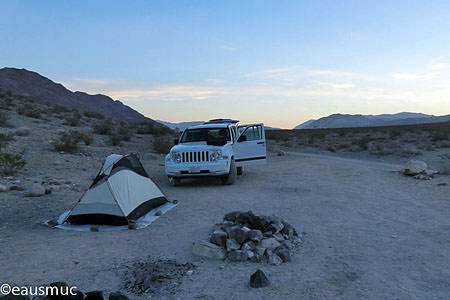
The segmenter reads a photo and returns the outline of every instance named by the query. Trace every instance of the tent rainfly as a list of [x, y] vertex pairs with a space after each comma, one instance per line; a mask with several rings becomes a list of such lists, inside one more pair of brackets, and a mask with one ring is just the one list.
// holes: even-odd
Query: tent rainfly
[[106, 158], [103, 166], [90, 186], [67, 215], [65, 222], [76, 224], [119, 225], [126, 225], [131, 221], [135, 221], [142, 216], [151, 210], [160, 206], [168, 202], [167, 198], [147, 173], [138, 158], [135, 154], [122, 155], [112, 154]]

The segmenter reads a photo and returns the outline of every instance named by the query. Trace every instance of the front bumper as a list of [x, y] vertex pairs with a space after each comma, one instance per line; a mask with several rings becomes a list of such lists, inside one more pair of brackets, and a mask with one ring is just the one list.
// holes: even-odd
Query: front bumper
[[228, 174], [229, 170], [230, 164], [228, 160], [219, 160], [212, 162], [198, 162], [182, 163], [174, 162], [170, 160], [166, 160], [165, 165], [165, 169], [167, 176], [179, 178], [188, 177], [211, 176], [219, 176]]

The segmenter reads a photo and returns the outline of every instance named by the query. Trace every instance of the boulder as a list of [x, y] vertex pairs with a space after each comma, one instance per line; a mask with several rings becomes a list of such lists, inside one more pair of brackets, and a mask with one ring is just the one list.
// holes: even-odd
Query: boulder
[[211, 259], [222, 260], [226, 257], [226, 253], [224, 249], [212, 243], [206, 241], [202, 241], [195, 244], [193, 248], [193, 254], [199, 256], [211, 258]]
[[236, 240], [229, 238], [231, 239], [227, 239], [226, 244], [226, 250], [229, 252], [233, 250], [237, 250], [241, 248], [241, 246]]
[[275, 238], [271, 237], [272, 238], [266, 238], [261, 241], [260, 246], [264, 248], [270, 249], [274, 249], [280, 246], [281, 245]]
[[249, 240], [253, 241], [257, 243], [258, 243], [263, 239], [263, 235], [261, 231], [259, 230], [251, 230], [248, 232], [248, 236]]
[[267, 231], [271, 231], [274, 235], [275, 234], [281, 231], [284, 227], [283, 223], [280, 221], [276, 220], [276, 221], [271, 222], [267, 228], [266, 232]]
[[281, 243], [285, 240], [282, 234], [280, 232], [273, 235], [273, 236], [277, 241]]
[[406, 164], [403, 173], [405, 175], [414, 176], [418, 174], [426, 174], [428, 167], [426, 163], [422, 161], [412, 159], [414, 160], [409, 160]]
[[284, 247], [277, 247], [279, 248], [275, 249], [274, 253], [279, 256], [282, 260], [284, 262], [290, 262], [291, 260], [290, 253], [289, 249], [288, 249]]
[[104, 300], [103, 296], [103, 292], [101, 291], [90, 291], [92, 292], [87, 292], [85, 298], [84, 296], [83, 300]]
[[228, 213], [224, 216], [224, 220], [227, 221], [235, 222], [237, 218], [237, 217], [242, 213], [238, 211], [235, 211]]
[[249, 234], [249, 232], [245, 230], [240, 227], [236, 228], [233, 228], [228, 234], [230, 238], [234, 239], [240, 244], [241, 244], [248, 240]]
[[38, 183], [33, 183], [30, 188], [28, 192], [26, 194], [27, 197], [39, 197], [45, 195], [46, 191], [45, 187]]
[[215, 230], [212, 234], [210, 238], [210, 242], [219, 246], [223, 248], [227, 247], [226, 246], [227, 237], [227, 233], [225, 231], [221, 230]]
[[294, 227], [289, 224], [285, 222], [283, 224], [284, 226], [281, 232], [283, 234], [287, 236], [288, 236], [289, 239], [293, 238], [295, 233]]
[[249, 283], [251, 288], [261, 288], [269, 285], [270, 283], [268, 279], [262, 270], [258, 269], [257, 271], [250, 276], [250, 281]]
[[257, 246], [254, 251], [254, 252], [260, 256], [263, 256], [266, 251], [266, 248], [258, 246]]
[[278, 266], [278, 265], [282, 264], [283, 261], [277, 254], [270, 251], [267, 256], [268, 258], [268, 262], [269, 264]]
[[255, 249], [255, 243], [251, 241], [249, 241], [245, 242], [241, 247], [241, 250], [245, 251], [249, 251]]
[[129, 298], [127, 296], [123, 295], [122, 294], [118, 292], [115, 292], [110, 294], [108, 299], [111, 300], [129, 300]]
[[7, 186], [6, 186], [2, 184], [0, 184], [0, 192], [4, 192], [8, 190]]
[[248, 258], [247, 253], [246, 251], [238, 250], [233, 250], [228, 253], [228, 259], [231, 261], [246, 261]]

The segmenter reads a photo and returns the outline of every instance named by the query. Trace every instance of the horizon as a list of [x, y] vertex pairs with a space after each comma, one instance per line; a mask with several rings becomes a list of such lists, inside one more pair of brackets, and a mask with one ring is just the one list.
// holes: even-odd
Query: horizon
[[263, 122], [271, 127], [290, 129], [308, 120], [321, 118], [335, 113], [373, 115], [415, 111], [433, 115], [450, 115], [450, 57], [444, 56], [450, 49], [448, 41], [450, 3], [441, 0], [427, 3], [405, 1], [361, 3], [352, 1], [315, 3], [292, 1], [272, 2], [268, 1], [226, 2], [179, 1], [168, 3], [156, 1], [116, 2], [101, 1], [90, 3], [48, 1], [36, 2], [1, 1], [0, 6], [3, 15], [0, 21], [0, 39], [4, 42], [0, 50], [0, 65], [31, 70], [63, 85], [70, 90], [96, 94], [104, 94], [129, 106], [150, 118], [175, 123], [226, 117], [236, 118], [245, 123]]

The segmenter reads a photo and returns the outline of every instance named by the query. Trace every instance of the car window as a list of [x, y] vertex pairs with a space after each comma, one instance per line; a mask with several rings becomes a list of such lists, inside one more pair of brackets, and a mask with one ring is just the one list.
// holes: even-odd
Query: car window
[[262, 129], [260, 125], [255, 125], [253, 126], [247, 127], [245, 131], [243, 132], [242, 136], [246, 136], [246, 140], [249, 141], [254, 140], [258, 140], [262, 139]]
[[211, 139], [225, 139], [226, 141], [230, 141], [231, 139], [230, 133], [228, 129], [226, 128], [197, 128], [195, 129], [189, 129], [185, 131], [182, 137], [181, 142], [192, 142], [207, 141]]

